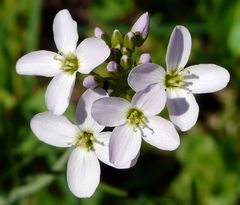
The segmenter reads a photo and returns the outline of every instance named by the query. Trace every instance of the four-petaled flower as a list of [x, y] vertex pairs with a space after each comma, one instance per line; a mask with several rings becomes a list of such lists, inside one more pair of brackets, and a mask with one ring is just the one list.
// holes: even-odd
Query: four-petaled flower
[[99, 124], [111, 127], [115, 127], [110, 138], [109, 146], [110, 162], [117, 166], [125, 164], [135, 158], [139, 152], [142, 138], [150, 144], [160, 149], [167, 150], [175, 150], [179, 145], [180, 141], [179, 136], [172, 123], [156, 115], [164, 108], [166, 100], [166, 92], [158, 85], [151, 85], [143, 90], [138, 92], [134, 95], [131, 103], [124, 99], [117, 97], [106, 97], [98, 100], [93, 103], [92, 112], [92, 116]]
[[[109, 160], [109, 139], [112, 132], [101, 132], [104, 128], [104, 126], [98, 124], [91, 116], [91, 109], [93, 101], [108, 95], [103, 89], [98, 89], [92, 90], [88, 89], [80, 98], [77, 108], [77, 125], [70, 122], [66, 117], [55, 115], [50, 112], [46, 112], [35, 115], [31, 121], [31, 129], [38, 138], [40, 140], [48, 144], [58, 147], [74, 147], [74, 148], [69, 158], [67, 168], [67, 179], [70, 190], [78, 197], [90, 197], [94, 192], [99, 183], [100, 177], [100, 167], [98, 159], [107, 164], [113, 166]], [[128, 168], [136, 164], [136, 158], [134, 160], [116, 168]]]
[[30, 75], [37, 75], [50, 77], [54, 77], [48, 87], [45, 96], [46, 105], [48, 109], [57, 115], [63, 114], [68, 107], [71, 95], [75, 82], [77, 72], [88, 74], [96, 67], [105, 61], [108, 57], [110, 53], [110, 50], [103, 40], [96, 38], [88, 38], [84, 40], [77, 46], [78, 37], [77, 24], [72, 18], [68, 10], [61, 10], [56, 15], [53, 24], [54, 41], [58, 50], [58, 53], [42, 50], [29, 53], [18, 60], [16, 67], [16, 69], [19, 74]]
[[138, 66], [131, 71], [128, 78], [128, 83], [133, 90], [138, 91], [143, 89], [152, 84], [159, 84], [161, 88], [165, 88], [167, 93], [167, 105], [171, 121], [183, 131], [189, 130], [196, 122], [198, 117], [199, 109], [198, 105], [192, 93], [205, 93], [214, 92], [224, 88], [229, 81], [230, 77], [227, 70], [219, 66], [212, 64], [203, 64], [195, 65], [185, 68], [184, 68], [190, 55], [191, 45], [191, 37], [189, 32], [184, 26], [176, 26], [171, 35], [167, 50], [166, 60], [167, 70], [166, 72], [161, 66], [150, 63], [143, 64]]
[[[229, 81], [230, 77], [228, 71], [221, 67], [213, 64], [201, 64], [184, 68], [190, 55], [191, 47], [191, 37], [189, 31], [184, 26], [176, 26], [171, 35], [167, 50], [166, 59], [167, 70], [156, 64], [151, 63], [151, 54], [143, 54], [140, 58], [139, 65], [132, 70], [128, 77], [128, 85], [137, 92], [133, 97], [131, 103], [121, 97], [111, 97], [102, 89], [89, 89], [80, 97], [77, 107], [77, 124], [74, 124], [62, 115], [68, 107], [71, 95], [75, 83], [77, 71], [86, 75], [107, 59], [110, 54], [110, 49], [100, 37], [106, 33], [99, 28], [94, 29], [96, 38], [88, 38], [84, 40], [77, 46], [78, 37], [77, 24], [72, 18], [67, 9], [58, 12], [53, 23], [53, 34], [58, 53], [43, 50], [32, 52], [20, 58], [17, 63], [16, 69], [19, 74], [53, 77], [47, 89], [45, 96], [46, 105], [50, 112], [36, 114], [31, 121], [31, 128], [38, 139], [48, 144], [58, 147], [73, 147], [67, 166], [67, 182], [72, 193], [78, 197], [90, 197], [95, 191], [100, 181], [100, 167], [99, 160], [108, 165], [121, 169], [130, 168], [136, 164], [139, 154], [142, 139], [161, 150], [174, 150], [180, 145], [180, 139], [173, 123], [183, 131], [189, 130], [196, 122], [199, 112], [199, 108], [192, 93], [205, 93], [217, 91], [225, 87]], [[149, 32], [149, 16], [146, 11], [135, 23], [125, 39], [137, 38], [139, 47], [145, 41]], [[97, 82], [93, 76], [89, 76], [84, 79], [83, 85], [88, 88], [93, 88], [97, 86]], [[157, 115], [161, 112], [166, 103], [167, 105], [171, 122]], [[118, 71], [116, 61], [110, 61], [107, 66], [107, 70], [111, 72]], [[121, 59], [121, 67], [130, 68], [127, 61], [129, 56], [123, 55]], [[112, 132], [102, 132], [106, 126], [114, 128]], [[133, 46], [129, 44], [129, 49]]]

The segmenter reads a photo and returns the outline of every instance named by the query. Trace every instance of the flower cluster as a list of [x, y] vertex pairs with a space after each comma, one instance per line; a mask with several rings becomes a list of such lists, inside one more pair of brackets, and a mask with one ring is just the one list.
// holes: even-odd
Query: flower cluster
[[[202, 64], [191, 66], [185, 68], [191, 51], [191, 37], [189, 31], [183, 26], [176, 26], [171, 35], [166, 54], [166, 71], [159, 65], [152, 63], [151, 54], [143, 53], [138, 59], [134, 53], [137, 48], [141, 46], [148, 37], [150, 21], [147, 11], [138, 19], [128, 33], [124, 35], [118, 30], [114, 30], [111, 35], [97, 27], [94, 32], [95, 37], [85, 39], [77, 46], [78, 38], [77, 25], [67, 10], [61, 10], [56, 15], [53, 24], [54, 39], [58, 53], [43, 50], [32, 52], [20, 58], [16, 65], [17, 73], [27, 75], [36, 75], [53, 77], [47, 89], [45, 96], [46, 105], [49, 111], [35, 115], [31, 121], [31, 128], [38, 139], [48, 144], [58, 147], [73, 147], [67, 166], [67, 182], [72, 193], [78, 197], [89, 197], [95, 192], [100, 180], [100, 169], [99, 160], [108, 165], [120, 169], [126, 169], [135, 165], [139, 156], [142, 140], [162, 150], [174, 151], [180, 144], [180, 139], [176, 127], [182, 131], [186, 131], [193, 127], [198, 118], [199, 108], [192, 93], [204, 93], [213, 92], [223, 89], [229, 81], [230, 76], [227, 70], [214, 64]], [[74, 124], [63, 115], [69, 104], [77, 73], [90, 74], [84, 78], [83, 84], [87, 89], [80, 97], [76, 110], [76, 124]], [[167, 104], [170, 121], [158, 116]], [[101, 65], [105, 72], [97, 72], [93, 69]], [[104, 131], [105, 127], [112, 131]]]

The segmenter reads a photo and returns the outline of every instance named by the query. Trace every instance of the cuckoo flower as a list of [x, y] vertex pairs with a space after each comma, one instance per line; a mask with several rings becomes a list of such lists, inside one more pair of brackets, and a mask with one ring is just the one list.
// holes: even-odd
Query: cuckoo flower
[[[98, 159], [104, 163], [113, 166], [109, 160], [109, 145], [108, 147], [111, 132], [101, 132], [104, 128], [104, 126], [98, 124], [91, 116], [91, 109], [93, 101], [107, 96], [106, 92], [102, 89], [98, 89], [92, 90], [88, 89], [80, 98], [77, 108], [77, 125], [70, 122], [66, 117], [55, 115], [50, 112], [46, 112], [35, 115], [31, 121], [31, 129], [38, 138], [40, 140], [48, 144], [58, 147], [75, 147], [69, 157], [67, 168], [67, 179], [68, 185], [72, 193], [78, 197], [90, 197], [94, 192], [99, 183], [100, 177], [100, 167]], [[117, 168], [128, 168], [136, 163], [136, 158], [135, 160]]]
[[214, 92], [223, 89], [228, 84], [230, 76], [227, 70], [215, 64], [199, 64], [184, 68], [190, 55], [191, 45], [191, 37], [189, 31], [183, 26], [176, 26], [172, 32], [167, 51], [166, 60], [167, 70], [165, 71], [161, 66], [150, 63], [143, 64], [136, 67], [130, 72], [128, 79], [128, 83], [133, 90], [138, 91], [152, 84], [159, 84], [161, 88], [165, 88], [167, 95], [167, 105], [171, 121], [183, 131], [189, 130], [196, 122], [198, 117], [199, 109], [198, 105], [192, 93], [205, 93]]
[[36, 51], [25, 55], [19, 59], [16, 65], [17, 73], [25, 75], [37, 75], [41, 76], [54, 77], [51, 81], [46, 91], [45, 98], [47, 108], [55, 114], [60, 116], [67, 109], [75, 82], [77, 72], [88, 74], [96, 67], [105, 61], [110, 54], [110, 50], [103, 40], [96, 38], [88, 38], [84, 40], [77, 46], [78, 37], [77, 26], [76, 22], [72, 18], [68, 10], [60, 10], [54, 18], [53, 27], [54, 40], [59, 53], [44, 50]]
[[167, 150], [173, 150], [177, 148], [180, 142], [178, 133], [172, 123], [156, 115], [164, 108], [166, 99], [166, 92], [158, 85], [151, 85], [145, 89], [136, 93], [130, 104], [127, 100], [117, 97], [106, 97], [98, 100], [93, 103], [92, 114], [95, 120], [102, 125], [111, 127], [115, 127], [110, 138], [109, 146], [110, 162], [118, 166], [125, 164], [135, 158], [139, 152], [142, 138], [150, 144], [160, 149]]

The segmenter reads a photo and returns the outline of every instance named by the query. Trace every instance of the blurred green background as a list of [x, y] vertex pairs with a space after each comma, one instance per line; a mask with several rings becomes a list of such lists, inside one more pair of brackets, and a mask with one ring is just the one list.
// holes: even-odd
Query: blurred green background
[[[236, 205], [240, 204], [240, 86], [240, 0], [234, 0], [139, 0], [0, 0], [0, 7], [0, 205], [57, 205], [62, 204], [67, 205], [174, 205]], [[168, 40], [174, 26], [180, 24], [185, 26], [191, 31], [193, 44], [192, 51], [188, 65], [202, 63], [214, 63], [227, 68], [231, 75], [231, 81], [227, 88], [216, 93], [196, 96], [200, 107], [200, 114], [198, 122], [193, 129], [185, 133], [181, 133], [181, 144], [178, 150], [171, 152], [161, 151], [143, 143], [140, 157], [136, 166], [128, 170], [117, 170], [102, 164], [101, 184], [92, 198], [88, 199], [78, 199], [72, 195], [67, 186], [65, 175], [66, 170], [65, 163], [67, 154], [63, 154], [65, 150], [47, 145], [37, 140], [30, 129], [29, 123], [34, 114], [45, 111], [44, 94], [47, 85], [50, 79], [38, 77], [17, 76], [15, 69], [15, 64], [18, 58], [31, 51], [40, 49], [56, 51], [53, 39], [52, 26], [53, 18], [58, 11], [66, 7], [78, 23], [79, 27], [80, 40], [93, 34], [93, 29], [97, 26], [111, 33], [116, 28], [126, 33], [141, 14], [146, 11], [150, 12], [151, 26], [149, 37], [142, 47], [140, 52], [151, 52], [154, 62], [165, 66], [165, 56]], [[80, 80], [74, 90], [71, 105], [65, 114], [74, 121], [75, 115], [75, 106], [83, 90]]]

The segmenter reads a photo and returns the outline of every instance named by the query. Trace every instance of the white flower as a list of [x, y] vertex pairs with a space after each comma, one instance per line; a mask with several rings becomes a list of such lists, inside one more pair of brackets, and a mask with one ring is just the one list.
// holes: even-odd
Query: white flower
[[96, 38], [88, 38], [82, 41], [77, 48], [78, 35], [76, 22], [72, 18], [68, 10], [61, 10], [56, 14], [53, 24], [54, 41], [58, 50], [58, 53], [43, 50], [32, 52], [20, 58], [17, 63], [16, 66], [17, 73], [27, 75], [37, 75], [41, 76], [54, 77], [48, 86], [45, 97], [47, 108], [55, 114], [60, 116], [67, 109], [75, 82], [76, 76], [76, 72], [87, 74], [91, 72], [96, 67], [105, 61], [110, 54], [110, 50], [103, 40]]
[[[73, 146], [74, 148], [68, 161], [67, 170], [67, 179], [69, 187], [73, 194], [79, 197], [90, 197], [94, 192], [99, 183], [100, 177], [100, 167], [98, 159], [107, 164], [113, 166], [109, 160], [109, 139], [112, 132], [101, 132], [105, 127], [100, 125], [91, 117], [91, 109], [93, 101], [107, 96], [106, 92], [102, 89], [98, 89], [92, 90], [88, 89], [80, 98], [77, 108], [77, 121], [78, 125], [71, 123], [66, 117], [54, 115], [50, 112], [46, 112], [35, 115], [31, 121], [31, 129], [38, 138], [40, 140], [48, 144], [58, 147], [69, 147]], [[117, 168], [128, 168], [136, 163], [137, 158], [131, 162], [124, 164], [126, 165]]]
[[167, 70], [166, 72], [161, 66], [150, 63], [139, 65], [130, 72], [128, 79], [128, 83], [133, 90], [138, 91], [152, 84], [159, 84], [161, 88], [165, 88], [167, 93], [167, 105], [171, 121], [183, 131], [189, 130], [196, 122], [198, 117], [199, 109], [198, 105], [192, 93], [205, 93], [214, 92], [224, 88], [229, 83], [230, 76], [227, 70], [219, 66], [212, 64], [203, 64], [195, 65], [185, 68], [184, 68], [190, 55], [191, 45], [191, 37], [189, 32], [184, 26], [176, 26], [172, 33], [168, 46], [166, 58]]
[[166, 101], [166, 95], [164, 90], [158, 87], [160, 85], [151, 85], [145, 89], [136, 93], [133, 97], [131, 104], [127, 100], [117, 97], [106, 97], [98, 100], [93, 103], [92, 114], [95, 120], [102, 125], [111, 127], [115, 127], [112, 133], [109, 144], [110, 160], [114, 165], [120, 166], [134, 159], [139, 153], [142, 138], [150, 144], [160, 149], [167, 150], [175, 150], [179, 145], [180, 141], [179, 136], [172, 123], [156, 115], [163, 109]]

